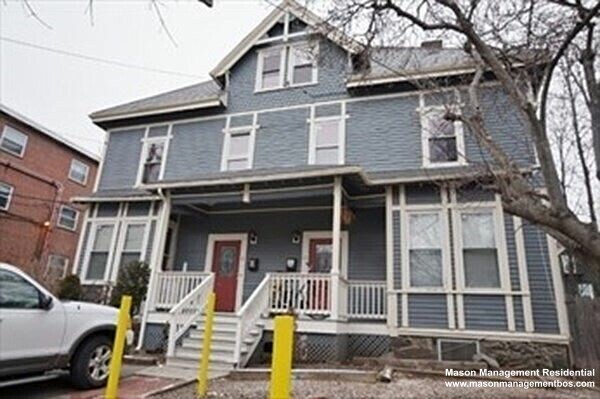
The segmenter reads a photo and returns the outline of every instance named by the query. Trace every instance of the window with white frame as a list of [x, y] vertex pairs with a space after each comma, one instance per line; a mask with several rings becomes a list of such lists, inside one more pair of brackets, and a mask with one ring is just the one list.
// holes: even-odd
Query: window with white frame
[[254, 128], [236, 128], [226, 132], [225, 136], [223, 153], [222, 170], [225, 171], [231, 171], [248, 169], [252, 168], [254, 139]]
[[278, 48], [261, 51], [258, 58], [259, 61], [258, 66], [258, 79], [257, 90], [264, 90], [283, 87], [283, 78], [285, 55], [285, 47], [278, 47]]
[[327, 165], [344, 164], [342, 148], [343, 142], [343, 127], [344, 119], [341, 117], [328, 117], [321, 119], [315, 119], [313, 122], [311, 132], [313, 136], [311, 141], [311, 145], [309, 157], [309, 164]]
[[56, 254], [50, 254], [48, 258], [45, 274], [45, 278], [50, 281], [60, 279], [66, 275], [69, 262], [69, 258], [65, 256]]
[[494, 216], [493, 210], [488, 211], [466, 212], [460, 213], [462, 232], [461, 231], [462, 243], [462, 252], [464, 276], [464, 283], [467, 288], [501, 288], [498, 252]]
[[431, 166], [463, 163], [464, 159], [463, 128], [461, 122], [448, 120], [447, 116], [449, 109], [443, 107], [429, 107], [422, 110], [421, 115], [422, 134], [423, 144], [423, 162], [425, 166]]
[[8, 210], [12, 197], [14, 189], [12, 186], [6, 183], [0, 182], [0, 210]]
[[0, 149], [10, 153], [17, 156], [22, 157], [25, 151], [27, 142], [27, 135], [10, 126], [6, 125], [5, 124], [2, 135], [0, 138]]
[[410, 284], [411, 287], [443, 287], [443, 280], [442, 231], [440, 215], [438, 212], [424, 213], [409, 213], [408, 218], [408, 226], [409, 248], [408, 248]]
[[299, 85], [313, 83], [317, 81], [317, 71], [313, 47], [306, 45], [296, 46], [290, 47], [289, 60], [289, 72], [288, 81], [290, 85]]
[[93, 233], [93, 238], [91, 247], [89, 252], [85, 277], [86, 280], [105, 280], [109, 259], [111, 249], [113, 241], [113, 237], [115, 226], [113, 223], [108, 224], [97, 224]]
[[86, 164], [74, 158], [71, 162], [68, 178], [80, 184], [84, 185], [86, 184], [89, 171], [89, 166]]
[[312, 84], [317, 82], [318, 69], [316, 60], [318, 49], [316, 45], [305, 43], [291, 45], [279, 46], [259, 51], [258, 56], [256, 91], [259, 91]]
[[126, 228], [121, 251], [119, 258], [119, 264], [121, 268], [133, 262], [137, 262], [141, 260], [142, 256], [143, 247], [146, 224], [144, 223], [129, 223]]
[[78, 214], [78, 210], [65, 206], [61, 206], [59, 212], [57, 223], [58, 226], [72, 231], [76, 230], [77, 224]]
[[153, 183], [158, 181], [160, 177], [163, 165], [164, 157], [165, 154], [166, 138], [162, 137], [158, 138], [151, 138], [145, 140], [143, 155], [144, 153], [141, 181], [143, 183]]

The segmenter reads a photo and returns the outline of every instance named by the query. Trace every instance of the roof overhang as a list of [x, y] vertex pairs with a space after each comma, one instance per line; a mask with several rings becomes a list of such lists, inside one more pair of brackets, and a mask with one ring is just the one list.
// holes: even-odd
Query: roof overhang
[[367, 86], [392, 83], [398, 83], [414, 81], [426, 79], [433, 79], [471, 74], [475, 73], [476, 69], [472, 67], [462, 68], [447, 70], [426, 72], [418, 73], [420, 72], [410, 73], [400, 73], [395, 75], [389, 76], [371, 77], [363, 75], [354, 75], [349, 78], [346, 85], [349, 88], [363, 87]]

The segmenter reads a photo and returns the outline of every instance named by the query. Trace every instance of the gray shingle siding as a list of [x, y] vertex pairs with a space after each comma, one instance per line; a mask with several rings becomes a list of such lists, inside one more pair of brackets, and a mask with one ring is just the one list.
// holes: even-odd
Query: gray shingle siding
[[509, 214], [505, 213], [504, 216], [504, 220], [506, 239], [507, 251], [510, 275], [511, 288], [516, 291], [520, 290], [520, 278], [519, 273], [515, 239], [515, 233], [514, 229], [513, 216]]
[[393, 259], [394, 281], [394, 286], [397, 290], [402, 288], [402, 277], [401, 254], [401, 226], [400, 211], [394, 211], [392, 216], [393, 230]]
[[408, 294], [408, 309], [409, 327], [426, 328], [448, 328], [447, 307], [447, 299], [445, 294]]
[[514, 311], [515, 327], [516, 331], [520, 331], [521, 332], [525, 330], [524, 322], [524, 318], [523, 303], [522, 297], [518, 296], [513, 296], [513, 307]]
[[141, 139], [143, 139], [144, 129], [134, 129], [130, 130], [113, 132], [109, 135], [109, 140], [105, 155], [99, 188], [102, 189], [129, 188], [135, 185], [136, 181], [142, 145]]
[[308, 108], [266, 113], [259, 115], [258, 120], [260, 127], [256, 134], [254, 161], [254, 168], [260, 168], [283, 167], [289, 166], [304, 165], [308, 164], [308, 137], [309, 125], [306, 120], [309, 116]]
[[374, 280], [385, 281], [386, 277], [385, 232], [385, 211], [382, 207], [372, 209], [363, 209], [355, 211], [356, 218], [352, 224], [348, 227], [349, 233], [349, 253], [348, 278], [358, 280]]
[[480, 330], [507, 331], [506, 305], [504, 296], [480, 295], [464, 295], [465, 326], [467, 329]]

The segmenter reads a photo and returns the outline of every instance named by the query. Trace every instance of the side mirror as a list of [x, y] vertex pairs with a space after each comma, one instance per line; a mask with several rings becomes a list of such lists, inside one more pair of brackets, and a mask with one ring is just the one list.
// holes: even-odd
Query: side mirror
[[51, 296], [45, 295], [42, 294], [40, 301], [40, 308], [44, 310], [50, 310], [52, 307], [53, 303], [53, 299]]

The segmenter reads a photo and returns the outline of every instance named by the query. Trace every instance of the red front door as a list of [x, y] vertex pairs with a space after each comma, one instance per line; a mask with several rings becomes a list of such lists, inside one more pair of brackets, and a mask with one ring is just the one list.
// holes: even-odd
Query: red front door
[[[314, 273], [330, 273], [332, 265], [332, 239], [326, 238], [311, 239], [309, 243], [309, 272]], [[313, 286], [308, 289], [309, 294], [310, 308], [320, 310], [329, 310], [329, 280], [318, 280], [311, 282]]]
[[235, 310], [237, 286], [237, 281], [240, 255], [241, 241], [216, 241], [214, 244], [212, 266], [212, 270], [215, 274], [216, 310], [230, 312]]

